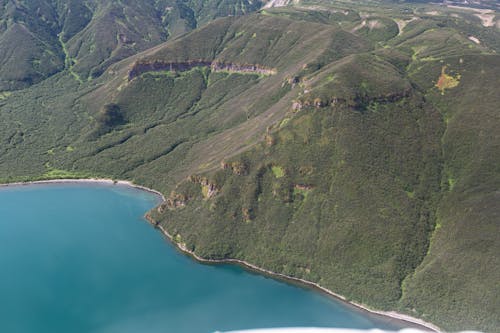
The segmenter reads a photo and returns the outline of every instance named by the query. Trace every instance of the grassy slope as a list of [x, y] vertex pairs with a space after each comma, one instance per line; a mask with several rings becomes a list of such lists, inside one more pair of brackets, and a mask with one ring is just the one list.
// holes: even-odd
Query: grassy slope
[[377, 105], [377, 111], [359, 112], [346, 107], [305, 108], [270, 136], [269, 141], [236, 159], [225, 161], [230, 166], [207, 179], [221, 192], [211, 199], [203, 198], [203, 186], [189, 181], [176, 190], [172, 197], [180, 193], [188, 199], [188, 208], [166, 210], [162, 217], [162, 224], [175, 234], [179, 234], [183, 242], [199, 255], [215, 258], [237, 257], [272, 270], [318, 282], [322, 285], [347, 295], [350, 299], [388, 309], [399, 299], [399, 283], [419, 262], [425, 253], [428, 233], [432, 228], [433, 219], [429, 214], [431, 190], [439, 186], [439, 170], [431, 166], [439, 159], [438, 142], [439, 128], [434, 128], [438, 114], [432, 109], [416, 107], [418, 96], [402, 100], [397, 106]]
[[[461, 83], [455, 88], [445, 92], [444, 97], [435, 91], [429, 94], [445, 117], [447, 125], [442, 141], [445, 162], [443, 180], [444, 195], [437, 211], [437, 224], [429, 254], [413, 275], [405, 283], [406, 292], [402, 300], [403, 304], [420, 309], [432, 321], [443, 315], [453, 319], [447, 326], [452, 329], [476, 328], [470, 322], [470, 317], [481, 327], [493, 332], [500, 324], [498, 316], [488, 317], [488, 313], [494, 314], [500, 306], [500, 300], [498, 296], [500, 276], [500, 246], [498, 238], [500, 171], [500, 138], [497, 126], [500, 119], [498, 113], [498, 97], [493, 86], [499, 77], [500, 60], [498, 56], [447, 58], [449, 68], [461, 74]], [[427, 70], [437, 71], [440, 64], [436, 64]], [[419, 72], [414, 75], [420, 79], [426, 73]], [[464, 307], [463, 304], [475, 306]]]
[[[169, 59], [180, 57], [204, 57], [211, 59], [247, 63], [263, 63], [278, 70], [278, 74], [267, 77], [249, 74], [213, 73], [198, 69], [176, 75], [161, 73], [146, 74], [130, 82], [126, 81], [127, 70], [134, 60], [127, 60], [113, 67], [98, 80], [79, 86], [74, 82], [60, 89], [68, 89], [68, 94], [58, 94], [51, 99], [53, 108], [47, 108], [41, 115], [47, 114], [48, 120], [43, 122], [29, 121], [29, 111], [37, 108], [36, 95], [46, 96], [51, 88], [68, 77], [62, 74], [45, 81], [30, 90], [14, 93], [4, 100], [6, 124], [13, 121], [10, 114], [23, 114], [28, 119], [22, 122], [22, 131], [31, 133], [45, 131], [53, 135], [38, 138], [38, 145], [26, 140], [16, 142], [15, 147], [38, 161], [29, 165], [39, 170], [48, 164], [58, 169], [85, 170], [91, 173], [131, 178], [159, 186], [164, 190], [175, 183], [207, 162], [203, 160], [211, 157], [195, 151], [206, 150], [213, 144], [217, 145], [220, 138], [229, 136], [238, 125], [248, 120], [239, 133], [247, 132], [241, 140], [233, 142], [233, 146], [220, 148], [222, 156], [211, 164], [217, 166], [226, 153], [248, 146], [261, 138], [271, 118], [280, 119], [290, 104], [294, 95], [290, 85], [286, 83], [291, 72], [298, 72], [308, 58], [315, 58], [329, 47], [330, 43], [323, 43], [338, 35], [343, 37], [345, 32], [330, 26], [258, 17], [249, 17], [244, 20], [225, 19], [176, 41], [139, 55], [138, 58], [159, 57]], [[94, 133], [98, 124], [95, 119], [101, 106], [110, 102], [118, 103], [127, 122], [108, 133], [95, 138]], [[365, 48], [362, 40], [351, 35], [352, 42], [341, 48], [347, 53]], [[173, 155], [160, 158], [163, 152], [184, 137], [188, 141]], [[208, 38], [224, 40], [224, 47], [214, 51], [212, 43], [198, 43]], [[185, 54], [170, 54], [176, 50], [186, 50], [186, 45], [205, 46]], [[49, 120], [61, 119], [71, 124], [72, 131], [65, 131], [64, 127]], [[57, 117], [70, 108], [80, 121], [68, 117]], [[261, 59], [261, 50], [266, 45], [270, 51], [266, 60]], [[175, 178], [156, 178], [157, 173], [169, 173]], [[16, 175], [28, 177], [33, 173], [17, 171]], [[11, 174], [11, 165], [5, 168], [4, 175]], [[254, 35], [268, 34], [266, 38], [253, 38]], [[283, 35], [282, 31], [290, 28], [290, 33]], [[6, 130], [5, 136], [7, 141], [11, 133]], [[268, 29], [271, 22], [276, 27], [272, 30]], [[275, 41], [268, 46], [267, 38]], [[75, 95], [70, 94], [71, 88], [75, 89]], [[67, 146], [74, 148], [67, 151]]]
[[[345, 3], [342, 13], [327, 6], [311, 10], [276, 9], [243, 18], [218, 20], [204, 28], [111, 65], [100, 78], [89, 82], [70, 79], [72, 70], [80, 72], [77, 65], [26, 90], [0, 95], [0, 181], [46, 178], [98, 176], [126, 178], [172, 195], [156, 218], [197, 254], [208, 257], [245, 259], [269, 269], [315, 281], [354, 300], [382, 309], [398, 309], [433, 321], [447, 329], [472, 328], [494, 331], [499, 325], [495, 316], [498, 299], [498, 224], [498, 146], [495, 81], [498, 76], [498, 56], [490, 54], [499, 33], [473, 23], [459, 24], [448, 16], [428, 17], [407, 23], [402, 33], [395, 37], [394, 25], [382, 9], [376, 8], [371, 30], [360, 26], [363, 20], [351, 4]], [[216, 74], [203, 67], [180, 73], [146, 73], [128, 83], [127, 73], [135, 61], [182, 61], [200, 59], [259, 65], [277, 69], [277, 74], [269, 76], [221, 72]], [[459, 82], [456, 87], [441, 91], [434, 87], [446, 64], [445, 73]], [[120, 121], [102, 127], [101, 120], [106, 105], [115, 105]], [[472, 32], [480, 37], [485, 46], [478, 46], [466, 38]], [[393, 10], [391, 15], [408, 21], [415, 15]], [[64, 36], [70, 46], [79, 33]], [[212, 11], [210, 6], [196, 9], [199, 13]], [[134, 26], [124, 18], [124, 26]]]

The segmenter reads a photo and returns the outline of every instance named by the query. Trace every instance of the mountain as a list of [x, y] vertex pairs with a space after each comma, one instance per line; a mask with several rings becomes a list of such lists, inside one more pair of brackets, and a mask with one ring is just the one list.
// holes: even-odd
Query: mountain
[[80, 1], [74, 0], [37, 0], [33, 1], [1, 0], [0, 5], [0, 78], [0, 90], [9, 90], [23, 88], [47, 78], [65, 69], [81, 82], [101, 75], [111, 64], [200, 26], [219, 16], [238, 15], [259, 9], [260, 2], [214, 0], [203, 2], [160, 0], [131, 1], [103, 0]]
[[500, 306], [500, 251], [499, 226], [500, 150], [498, 78], [500, 74], [500, 32], [498, 15], [494, 10], [410, 2], [378, 1], [331, 1], [299, 2], [271, 9], [279, 2], [236, 2], [90, 1], [86, 2], [58, 1], [35, 2], [5, 1], [2, 6], [1, 52], [5, 53], [0, 68], [0, 180], [6, 182], [59, 178], [108, 177], [127, 180], [162, 191], [168, 199], [148, 214], [157, 224], [170, 233], [175, 243], [203, 258], [244, 260], [265, 269], [314, 282], [369, 307], [401, 312], [430, 321], [447, 330], [476, 329], [494, 333], [500, 326], [497, 310]]

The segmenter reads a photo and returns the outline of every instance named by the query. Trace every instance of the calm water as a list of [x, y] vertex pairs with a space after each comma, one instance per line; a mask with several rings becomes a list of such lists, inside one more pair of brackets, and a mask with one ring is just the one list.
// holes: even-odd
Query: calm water
[[211, 332], [219, 330], [288, 326], [315, 326], [361, 328], [395, 328], [352, 309], [337, 301], [314, 292], [248, 273], [237, 267], [201, 265], [179, 253], [155, 230], [142, 219], [143, 214], [157, 203], [158, 199], [148, 193], [125, 187], [108, 185], [67, 185], [24, 186], [0, 189], [0, 332], [177, 332]]

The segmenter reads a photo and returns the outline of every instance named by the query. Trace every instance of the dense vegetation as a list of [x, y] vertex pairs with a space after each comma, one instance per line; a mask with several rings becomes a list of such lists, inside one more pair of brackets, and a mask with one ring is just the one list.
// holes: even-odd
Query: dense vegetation
[[488, 26], [471, 10], [407, 2], [390, 5], [336, 1], [305, 2], [287, 7], [261, 9], [258, 13], [234, 17], [261, 8], [261, 2], [231, 1], [141, 1], [0, 1], [0, 182], [61, 178], [106, 177], [129, 180], [162, 191], [168, 200], [150, 214], [174, 236], [174, 240], [204, 258], [239, 258], [273, 271], [306, 279], [373, 308], [395, 310], [428, 320], [447, 330], [478, 329], [493, 332], [500, 328], [497, 312], [500, 307], [500, 223], [500, 148], [498, 79], [500, 75], [500, 30], [496, 25]]
[[125, 1], [109, 0], [92, 0], [88, 1], [70, 0], [26, 0], [22, 1], [0, 0], [0, 90], [9, 90], [23, 88], [47, 78], [64, 69], [73, 75], [80, 83], [99, 76], [113, 63], [198, 27], [217, 17], [242, 14], [256, 10], [261, 6], [259, 1], [251, 3], [243, 0], [184, 1], [162, 0]]

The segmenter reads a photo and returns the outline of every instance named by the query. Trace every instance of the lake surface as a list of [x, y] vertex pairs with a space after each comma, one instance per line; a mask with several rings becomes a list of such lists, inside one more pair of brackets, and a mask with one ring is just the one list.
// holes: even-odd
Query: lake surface
[[136, 332], [200, 332], [286, 326], [304, 326], [395, 329], [399, 327], [356, 310], [336, 300], [313, 291], [290, 285], [248, 272], [234, 266], [224, 265], [212, 266], [200, 264], [181, 254], [141, 217], [158, 202], [158, 198], [149, 193], [124, 186], [85, 184], [58, 184], [54, 185], [36, 185], [0, 188], [0, 332], [74, 332], [115, 332], [119, 333]]

